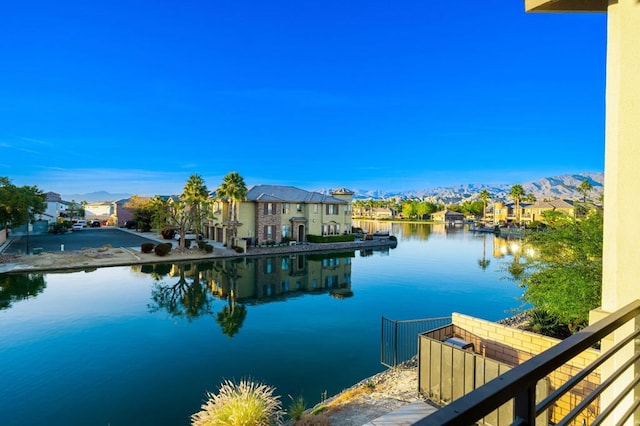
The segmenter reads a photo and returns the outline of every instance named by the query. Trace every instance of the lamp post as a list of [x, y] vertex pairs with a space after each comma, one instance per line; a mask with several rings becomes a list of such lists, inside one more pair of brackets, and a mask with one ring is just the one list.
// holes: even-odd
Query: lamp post
[[26, 249], [26, 253], [28, 256], [29, 252], [29, 235], [30, 217], [30, 210], [28, 207], [27, 212], [27, 221], [26, 226], [27, 230]]

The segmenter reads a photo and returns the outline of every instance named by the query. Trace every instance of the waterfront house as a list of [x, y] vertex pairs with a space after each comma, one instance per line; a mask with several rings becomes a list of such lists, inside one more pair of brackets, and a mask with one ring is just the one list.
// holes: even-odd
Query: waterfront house
[[534, 203], [519, 203], [519, 212], [516, 208], [515, 203], [504, 203], [498, 201], [494, 203], [492, 212], [487, 213], [486, 217], [487, 221], [491, 221], [496, 224], [501, 223], [521, 222], [526, 224], [535, 221], [541, 222], [543, 219], [542, 213], [546, 211], [558, 211], [570, 217], [576, 217], [576, 208], [575, 201], [564, 199], [537, 201]]
[[378, 207], [374, 207], [372, 211], [373, 213], [373, 218], [376, 219], [384, 219], [388, 220], [393, 218], [393, 210], [389, 208]]
[[230, 200], [218, 199], [213, 193], [215, 222], [206, 226], [207, 238], [230, 245], [233, 227], [237, 229], [237, 238], [246, 240], [251, 244], [280, 243], [284, 241], [293, 241], [302, 242], [306, 241], [306, 235], [338, 235], [351, 233], [352, 224], [351, 205], [353, 192], [345, 188], [336, 189], [330, 194], [308, 191], [292, 186], [266, 185], [255, 185], [248, 189], [246, 199], [238, 204], [237, 223], [232, 223], [229, 217]]
[[435, 212], [430, 216], [434, 222], [446, 222], [444, 223], [460, 222], [464, 221], [465, 217], [463, 213], [456, 212], [448, 210], [442, 210], [444, 211]]
[[521, 219], [522, 222], [529, 223], [534, 221], [543, 222], [543, 218], [542, 213], [549, 211], [555, 211], [560, 212], [570, 217], [575, 218], [576, 212], [574, 200], [558, 199], [557, 200], [545, 201], [538, 201], [533, 204], [527, 204], [523, 205]]

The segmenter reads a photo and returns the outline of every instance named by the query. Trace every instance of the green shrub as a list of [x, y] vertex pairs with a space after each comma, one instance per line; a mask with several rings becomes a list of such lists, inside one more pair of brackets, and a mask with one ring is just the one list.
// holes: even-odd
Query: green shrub
[[241, 247], [236, 246], [235, 248], [234, 248], [237, 253], [244, 253], [244, 249]]
[[54, 234], [63, 234], [68, 231], [68, 227], [63, 223], [55, 223], [50, 227], [50, 232]]
[[299, 420], [304, 413], [306, 409], [306, 404], [303, 397], [299, 396], [294, 399], [293, 397], [289, 396], [292, 400], [292, 401], [288, 409], [288, 413], [290, 418], [295, 420]]
[[152, 228], [150, 224], [146, 222], [144, 222], [140, 224], [140, 231], [143, 232], [147, 232], [151, 231]]
[[207, 401], [201, 406], [201, 410], [191, 416], [192, 425], [197, 426], [230, 425], [253, 425], [258, 426], [283, 425], [283, 412], [279, 396], [274, 395], [275, 388], [248, 380], [242, 380], [238, 383], [227, 380], [220, 387], [218, 394], [207, 392]]
[[346, 242], [350, 242], [355, 241], [355, 234], [337, 235], [328, 236], [314, 235], [308, 234], [306, 237], [308, 242], [315, 243], [329, 243]]
[[212, 253], [214, 248], [213, 245], [209, 244], [205, 244], [204, 249], [206, 253]]
[[151, 253], [153, 250], [156, 244], [148, 242], [146, 243], [142, 243], [141, 245], [141, 249], [142, 253]]
[[200, 250], [205, 250], [205, 246], [208, 244], [205, 241], [201, 240], [197, 240], [196, 244]]
[[159, 256], [164, 256], [168, 254], [171, 250], [172, 246], [171, 243], [162, 243], [157, 245], [154, 249], [155, 254]]

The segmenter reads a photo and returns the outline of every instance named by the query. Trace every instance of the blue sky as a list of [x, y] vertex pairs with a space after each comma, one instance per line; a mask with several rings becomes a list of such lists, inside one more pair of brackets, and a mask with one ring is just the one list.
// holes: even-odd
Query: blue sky
[[0, 176], [8, 176], [14, 183], [66, 194], [104, 190], [145, 195], [179, 193], [190, 174], [200, 174], [213, 189], [229, 171], [238, 171], [248, 184], [289, 184], [312, 190], [330, 187], [394, 190], [419, 189], [465, 183], [519, 183], [557, 174], [602, 171], [604, 160], [604, 110], [606, 22], [605, 14], [525, 14], [522, 0], [468, 2], [327, 0], [322, 2], [222, 0], [202, 1], [112, 1], [108, 2], [24, 0], [4, 3], [0, 28]]

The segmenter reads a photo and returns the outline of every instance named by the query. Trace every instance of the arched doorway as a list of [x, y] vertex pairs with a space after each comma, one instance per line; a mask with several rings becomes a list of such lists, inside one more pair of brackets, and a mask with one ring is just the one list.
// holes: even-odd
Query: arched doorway
[[297, 240], [298, 242], [302, 242], [304, 241], [305, 231], [305, 227], [303, 224], [299, 224], [301, 225], [298, 225]]

